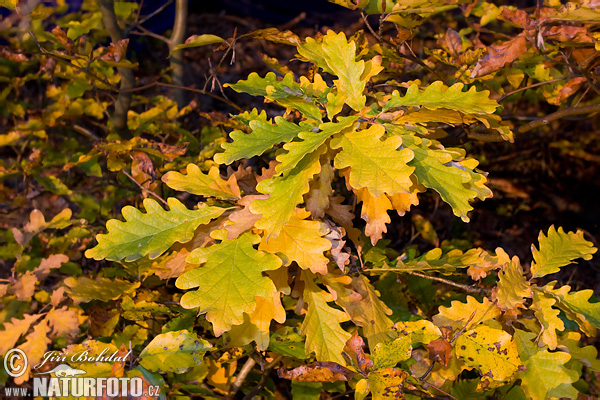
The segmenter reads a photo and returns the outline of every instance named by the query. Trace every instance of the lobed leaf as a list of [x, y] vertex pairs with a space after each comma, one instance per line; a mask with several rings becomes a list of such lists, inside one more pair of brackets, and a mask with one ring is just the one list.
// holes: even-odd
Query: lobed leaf
[[334, 149], [341, 149], [334, 159], [334, 166], [339, 169], [350, 167], [349, 184], [356, 189], [367, 188], [372, 195], [379, 196], [385, 194], [392, 195], [402, 192], [409, 192], [412, 185], [410, 176], [414, 169], [406, 164], [415, 157], [413, 151], [405, 148], [400, 148], [403, 140], [397, 136], [391, 136], [382, 141], [381, 139], [385, 133], [385, 129], [380, 125], [371, 125], [368, 129], [346, 133], [339, 137], [332, 140], [330, 145]]
[[321, 169], [321, 165], [319, 161], [320, 156], [325, 152], [325, 145], [314, 151], [302, 159], [295, 168], [286, 173], [281, 176], [263, 180], [257, 186], [258, 191], [265, 194], [269, 194], [269, 198], [255, 200], [249, 205], [250, 211], [254, 214], [262, 214], [261, 218], [255, 223], [255, 227], [266, 231], [267, 237], [276, 236], [280, 233], [287, 221], [295, 214], [296, 206], [303, 202], [303, 195], [309, 191], [309, 182], [315, 174], [319, 173]]
[[269, 298], [277, 291], [271, 279], [262, 275], [263, 271], [273, 270], [281, 267], [281, 260], [277, 257], [259, 250], [255, 250], [253, 246], [259, 243], [260, 239], [257, 235], [247, 232], [233, 240], [226, 240], [227, 231], [221, 230], [212, 235], [221, 242], [205, 248], [197, 248], [187, 256], [186, 262], [193, 264], [204, 264], [204, 266], [186, 272], [177, 279], [176, 286], [181, 289], [189, 289], [197, 287], [197, 290], [185, 293], [181, 299], [181, 305], [185, 308], [199, 308], [199, 313], [207, 313], [206, 319], [211, 322], [216, 336], [220, 336], [224, 332], [230, 330], [233, 325], [238, 325], [244, 323], [244, 313], [249, 314], [256, 309], [257, 301], [256, 296]]
[[215, 154], [214, 158], [217, 163], [222, 164], [230, 164], [234, 161], [244, 158], [250, 158], [261, 154], [270, 149], [275, 145], [282, 142], [288, 142], [297, 137], [300, 132], [305, 132], [311, 130], [313, 126], [306, 123], [301, 123], [298, 125], [288, 121], [281, 117], [275, 117], [274, 123], [260, 119], [255, 119], [248, 122], [252, 132], [247, 134], [239, 130], [234, 131], [230, 133], [231, 143], [224, 143], [220, 146], [226, 151], [222, 153]]
[[240, 93], [247, 93], [254, 96], [262, 96], [287, 108], [296, 109], [306, 116], [317, 121], [321, 121], [322, 117], [320, 109], [310, 97], [306, 95], [302, 86], [295, 81], [292, 73], [288, 73], [279, 81], [274, 72], [267, 73], [263, 79], [256, 73], [254, 72], [249, 75], [247, 80], [241, 80], [234, 84], [225, 84]]
[[318, 361], [332, 361], [342, 365], [346, 364], [342, 354], [345, 344], [352, 336], [339, 325], [349, 319], [347, 313], [331, 307], [327, 303], [333, 301], [332, 295], [320, 289], [315, 283], [311, 274], [303, 273], [305, 285], [303, 296], [305, 302], [308, 303], [308, 310], [305, 316], [301, 329], [301, 334], [306, 335], [305, 349], [307, 353], [314, 352]]
[[108, 234], [98, 234], [96, 238], [98, 242], [97, 246], [85, 252], [86, 257], [98, 260], [104, 259], [112, 261], [133, 261], [148, 255], [150, 259], [157, 258], [176, 242], [184, 243], [192, 239], [195, 230], [199, 225], [206, 224], [212, 219], [221, 215], [226, 209], [201, 204], [197, 210], [188, 210], [177, 198], [169, 198], [167, 201], [171, 210], [166, 211], [154, 199], [146, 198], [143, 203], [147, 213], [143, 213], [134, 207], [126, 206], [121, 210], [126, 222], [113, 219], [108, 221], [106, 225]]
[[168, 171], [161, 179], [166, 185], [175, 190], [184, 191], [192, 194], [204, 196], [210, 196], [228, 200], [238, 199], [241, 197], [239, 188], [233, 175], [227, 182], [221, 178], [218, 167], [212, 166], [207, 174], [203, 173], [197, 165], [189, 163], [186, 168], [187, 174], [183, 174], [177, 171]]
[[171, 372], [179, 374], [186, 372], [189, 369], [202, 363], [205, 352], [212, 349], [212, 345], [203, 339], [197, 337], [195, 333], [183, 330], [159, 334], [142, 350], [139, 356], [140, 364], [149, 371], [161, 373]]
[[385, 111], [391, 108], [406, 107], [423, 107], [432, 110], [443, 108], [462, 112], [466, 114], [493, 114], [498, 106], [497, 102], [489, 98], [490, 92], [486, 90], [478, 92], [474, 86], [467, 91], [463, 91], [464, 83], [457, 83], [449, 87], [445, 86], [442, 81], [435, 81], [421, 92], [416, 84], [410, 85], [405, 95], [401, 96], [398, 91], [394, 91], [391, 97], [386, 103], [383, 109]]
[[574, 260], [578, 258], [582, 258], [589, 261], [597, 250], [592, 243], [584, 239], [583, 235], [583, 231], [571, 232], [565, 233], [561, 226], [557, 230], [551, 225], [546, 236], [540, 231], [539, 238], [539, 250], [532, 246], [532, 252], [534, 260], [531, 266], [532, 278], [542, 277], [557, 272], [563, 267], [569, 264]]
[[464, 332], [456, 341], [455, 349], [457, 357], [463, 360], [466, 365], [478, 369], [485, 378], [497, 381], [503, 381], [507, 380], [516, 374], [522, 364], [518, 353], [516, 344], [509, 333], [483, 325], [480, 325], [474, 329]]

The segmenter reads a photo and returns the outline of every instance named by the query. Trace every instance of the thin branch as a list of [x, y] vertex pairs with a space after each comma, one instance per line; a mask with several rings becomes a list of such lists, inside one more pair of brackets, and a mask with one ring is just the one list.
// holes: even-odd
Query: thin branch
[[235, 380], [230, 389], [229, 393], [230, 397], [233, 397], [241, 387], [248, 374], [253, 368], [256, 364], [256, 361], [252, 357], [248, 357], [240, 372], [237, 376]]
[[447, 279], [442, 278], [419, 273], [410, 271], [396, 270], [399, 272], [404, 272], [411, 275], [439, 282], [451, 286], [458, 288], [469, 293], [475, 293], [480, 294], [489, 292], [489, 289], [485, 288], [475, 288], [464, 284], [460, 284]]
[[[128, 34], [133, 29], [138, 27], [147, 21], [161, 12], [170, 5], [173, 1], [174, 0], [168, 0], [167, 2], [155, 10], [151, 13], [143, 17], [142, 19], [137, 21], [128, 27], [124, 30], [124, 34]], [[141, 10], [142, 4], [140, 4], [138, 11], [138, 19], [139, 17], [139, 12], [141, 12]]]
[[132, 31], [131, 33], [136, 35], [143, 36], [149, 36], [164, 42], [168, 45], [170, 46], [170, 39], [162, 35], [154, 33], [147, 29], [142, 26], [137, 27], [139, 28], [141, 32], [136, 31]]
[[169, 207], [168, 202], [166, 201], [161, 197], [157, 194], [150, 190], [146, 188], [138, 182], [125, 170], [124, 169], [120, 171], [122, 172], [134, 183], [144, 192], [154, 197], [162, 203], [168, 207]]
[[540, 86], [547, 84], [565, 80], [570, 79], [565, 77], [566, 78], [559, 78], [537, 83], [524, 87], [515, 90], [507, 93], [498, 99], [498, 102], [502, 101], [513, 94], [526, 90]]
[[590, 105], [578, 107], [568, 108], [561, 110], [538, 119], [520, 127], [519, 129], [519, 133], [525, 133], [556, 120], [559, 119], [576, 115], [580, 115], [589, 114], [600, 112], [600, 104], [596, 104], [594, 105]]

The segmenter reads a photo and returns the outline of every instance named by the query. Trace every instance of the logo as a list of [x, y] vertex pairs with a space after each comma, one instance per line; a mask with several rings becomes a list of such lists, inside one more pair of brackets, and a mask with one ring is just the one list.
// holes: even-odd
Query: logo
[[[116, 351], [109, 356], [106, 348], [98, 355], [90, 355], [88, 351], [84, 351], [68, 355], [53, 351], [44, 354], [42, 362], [32, 368], [33, 376], [33, 397], [133, 397], [156, 397], [160, 395], [160, 387], [155, 385], [144, 385], [144, 380], [140, 377], [92, 377], [84, 376], [88, 373], [85, 369], [74, 368], [65, 362], [83, 363], [88, 362], [125, 362], [130, 355], [119, 356]], [[26, 354], [22, 350], [15, 348], [8, 351], [4, 357], [4, 368], [8, 375], [14, 378], [20, 377], [27, 372], [29, 364]], [[6, 387], [3, 394], [8, 398], [27, 397], [32, 395], [27, 387]], [[48, 362], [63, 362], [47, 372], [33, 372]]]
[[4, 368], [8, 375], [14, 378], [19, 377], [25, 373], [28, 366], [28, 362], [27, 358], [23, 350], [16, 348], [14, 348], [7, 351], [4, 358]]

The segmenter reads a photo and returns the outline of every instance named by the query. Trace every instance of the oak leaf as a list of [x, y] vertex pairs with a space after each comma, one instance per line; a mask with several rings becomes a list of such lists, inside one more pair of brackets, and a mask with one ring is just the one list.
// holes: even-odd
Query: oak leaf
[[259, 249], [273, 254], [282, 254], [287, 266], [294, 260], [301, 269], [309, 269], [314, 273], [326, 274], [329, 260], [323, 253], [331, 249], [331, 242], [324, 237], [328, 232], [327, 225], [322, 222], [307, 220], [310, 215], [307, 211], [299, 209], [289, 220], [283, 227], [280, 233], [277, 237], [268, 239], [264, 238], [261, 242]]
[[355, 189], [367, 188], [375, 196], [381, 196], [385, 194], [393, 195], [402, 192], [409, 192], [412, 185], [410, 177], [415, 168], [406, 164], [415, 157], [411, 149], [401, 148], [402, 140], [399, 136], [389, 136], [385, 140], [381, 140], [385, 133], [385, 128], [380, 125], [371, 125], [368, 129], [346, 133], [331, 141], [331, 148], [341, 150], [334, 159], [334, 164], [337, 169], [351, 168], [348, 179], [350, 186]]
[[308, 303], [308, 310], [305, 316], [301, 329], [301, 333], [306, 336], [305, 346], [307, 354], [314, 351], [318, 361], [332, 361], [345, 366], [345, 361], [342, 355], [344, 345], [351, 336], [339, 325], [349, 319], [347, 313], [331, 307], [327, 303], [333, 301], [333, 296], [319, 288], [314, 281], [314, 275], [310, 274], [305, 271], [303, 274], [305, 285], [303, 296], [304, 302]]
[[213, 237], [221, 242], [208, 247], [196, 249], [189, 254], [186, 261], [193, 264], [204, 264], [204, 266], [186, 272], [177, 279], [176, 286], [181, 289], [189, 289], [198, 287], [198, 289], [184, 294], [181, 299], [181, 305], [185, 308], [199, 308], [202, 313], [207, 312], [207, 320], [211, 322], [216, 336], [220, 336], [224, 332], [230, 330], [232, 326], [243, 323], [243, 313], [250, 313], [256, 309], [256, 296], [268, 298], [276, 292], [275, 286], [269, 278], [262, 275], [262, 271], [275, 270], [281, 266], [281, 260], [276, 256], [253, 248], [260, 240], [259, 236], [251, 233], [245, 233], [236, 239], [232, 240], [226, 240], [227, 231], [222, 230], [213, 233]]
[[192, 239], [194, 231], [197, 227], [221, 215], [226, 209], [206, 205], [203, 202], [197, 210], [188, 210], [177, 198], [171, 198], [167, 200], [170, 210], [166, 211], [155, 200], [147, 198], [142, 201], [147, 212], [143, 213], [134, 207], [126, 206], [121, 210], [126, 222], [113, 219], [108, 221], [106, 225], [108, 234], [97, 234], [98, 245], [85, 252], [86, 257], [98, 260], [103, 259], [116, 261], [118, 260], [133, 261], [148, 255], [151, 259], [157, 258], [176, 242], [184, 243]]

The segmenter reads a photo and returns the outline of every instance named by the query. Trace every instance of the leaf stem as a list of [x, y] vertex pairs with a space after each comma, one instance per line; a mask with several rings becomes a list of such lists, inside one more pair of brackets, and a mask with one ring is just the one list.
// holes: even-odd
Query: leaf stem
[[122, 172], [134, 183], [144, 192], [154, 197], [166, 206], [169, 207], [168, 202], [166, 201], [161, 197], [159, 195], [148, 189], [143, 186], [125, 170], [124, 169], [120, 171]]

